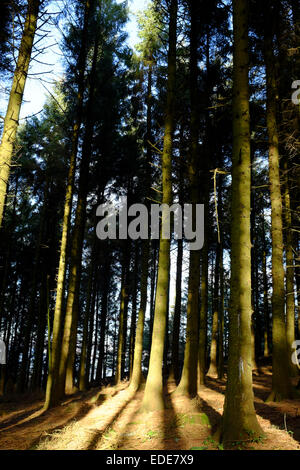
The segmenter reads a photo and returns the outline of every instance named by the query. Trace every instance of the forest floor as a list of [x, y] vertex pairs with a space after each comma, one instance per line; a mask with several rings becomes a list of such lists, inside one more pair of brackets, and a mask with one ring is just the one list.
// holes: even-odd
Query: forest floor
[[[24, 397], [15, 401], [3, 400], [0, 404], [0, 450], [7, 450], [126, 450], [188, 450], [197, 449], [202, 450], [223, 449], [213, 440], [212, 436], [222, 414], [226, 381], [207, 377], [207, 384], [193, 401], [171, 394], [175, 384], [169, 384], [166, 388], [166, 401], [167, 407], [164, 412], [155, 412], [145, 415], [139, 411], [144, 392], [130, 393], [125, 382], [118, 387], [105, 386], [100, 390], [95, 388], [85, 393], [78, 393], [67, 399], [59, 406], [44, 413], [42, 411], [43, 401], [42, 397]], [[300, 450], [300, 400], [288, 400], [278, 403], [263, 403], [271, 388], [271, 370], [266, 366], [260, 375], [254, 375], [255, 406], [259, 422], [266, 437], [253, 441], [236, 443], [236, 449], [271, 450]]]

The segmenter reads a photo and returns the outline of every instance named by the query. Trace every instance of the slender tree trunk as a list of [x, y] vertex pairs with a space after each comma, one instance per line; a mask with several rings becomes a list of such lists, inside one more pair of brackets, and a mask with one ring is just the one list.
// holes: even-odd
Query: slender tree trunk
[[218, 377], [217, 358], [218, 331], [219, 329], [219, 288], [220, 266], [220, 258], [221, 254], [220, 247], [219, 243], [217, 246], [216, 258], [215, 273], [214, 287], [213, 306], [213, 315], [212, 334], [212, 338], [210, 352], [210, 366], [207, 374], [212, 377]]
[[143, 335], [145, 316], [147, 301], [148, 273], [149, 255], [150, 247], [149, 240], [144, 240], [142, 250], [142, 263], [141, 286], [141, 293], [140, 306], [138, 316], [138, 320], [136, 330], [134, 353], [133, 368], [132, 375], [130, 383], [130, 389], [135, 391], [138, 390], [142, 380], [142, 362], [143, 340]]
[[138, 267], [139, 247], [140, 246], [136, 245], [135, 252], [133, 272], [133, 283], [131, 295], [131, 316], [130, 327], [129, 350], [129, 379], [131, 382], [133, 368], [134, 352], [134, 346], [136, 333], [137, 315], [137, 299]]
[[29, 363], [30, 340], [35, 320], [36, 298], [37, 294], [38, 276], [40, 269], [40, 259], [41, 245], [43, 240], [45, 225], [46, 208], [47, 204], [48, 184], [46, 186], [44, 193], [44, 202], [40, 216], [40, 225], [36, 244], [35, 253], [33, 264], [33, 269], [31, 291], [26, 323], [25, 327], [21, 366], [20, 375], [18, 381], [18, 392], [25, 392], [27, 378], [26, 373]]
[[88, 332], [90, 316], [91, 306], [92, 291], [93, 285], [93, 280], [95, 264], [95, 256], [94, 245], [91, 253], [90, 268], [89, 272], [87, 293], [85, 313], [83, 328], [82, 341], [82, 345], [80, 361], [79, 380], [79, 391], [85, 391], [88, 386], [87, 365], [87, 358]]
[[232, 169], [232, 197], [231, 248], [231, 281], [228, 376], [221, 430], [221, 440], [227, 447], [237, 440], [248, 439], [262, 434], [255, 412], [253, 400], [251, 352], [251, 253], [250, 222], [251, 167], [250, 148], [250, 126], [248, 72], [249, 63], [248, 48], [248, 0], [233, 0], [233, 7], [234, 47], [233, 70], [233, 146]]
[[223, 250], [223, 244], [221, 240], [220, 253], [220, 291], [219, 314], [219, 323], [218, 346], [218, 378], [221, 379], [224, 377], [224, 281]]
[[179, 345], [180, 323], [181, 312], [182, 290], [182, 275], [183, 253], [183, 242], [180, 238], [177, 243], [177, 256], [176, 279], [176, 292], [174, 312], [173, 326], [172, 343], [172, 348], [171, 367], [168, 381], [177, 383], [179, 379]]
[[[150, 338], [152, 338], [153, 328], [154, 312], [155, 306], [155, 296], [157, 280], [157, 248], [154, 240], [152, 243], [153, 255], [152, 259], [151, 276], [151, 281], [150, 302], [150, 313], [149, 330], [149, 334]], [[151, 346], [151, 342], [150, 340], [149, 349], [149, 356], [150, 358]]]
[[265, 219], [263, 214], [263, 258], [262, 262], [263, 274], [263, 294], [264, 316], [264, 357], [268, 357], [270, 354], [270, 347], [271, 343], [270, 334], [270, 317], [269, 312], [268, 289], [267, 266], [266, 248], [265, 229]]
[[34, 364], [33, 371], [32, 382], [31, 386], [33, 390], [37, 390], [41, 389], [42, 381], [42, 375], [43, 355], [44, 351], [45, 335], [47, 320], [47, 307], [49, 300], [49, 276], [46, 271], [43, 275], [43, 278], [40, 290], [39, 314], [38, 321], [37, 332], [36, 345], [34, 355]]
[[28, 71], [37, 24], [38, 16], [41, 0], [28, 0], [28, 4], [26, 18], [15, 71], [8, 105], [5, 118], [1, 144], [0, 147], [0, 228], [2, 225], [3, 215], [10, 170], [13, 154], [17, 131], [19, 123], [19, 118]]
[[61, 342], [63, 323], [63, 316], [62, 311], [66, 270], [66, 264], [67, 246], [69, 235], [71, 213], [74, 185], [79, 134], [82, 120], [84, 85], [84, 81], [87, 51], [87, 40], [88, 26], [91, 7], [90, 0], [86, 0], [85, 7], [84, 23], [80, 50], [78, 60], [78, 72], [79, 76], [78, 81], [77, 104], [77, 109], [75, 121], [73, 126], [72, 145], [66, 191], [63, 220], [57, 283], [56, 292], [56, 299], [53, 324], [52, 340], [51, 359], [48, 376], [45, 402], [44, 409], [46, 410], [53, 406], [57, 405], [61, 397], [61, 391], [63, 387], [59, 385], [59, 365], [61, 349]]
[[[152, 341], [151, 351], [149, 365], [149, 369], [142, 406], [143, 409], [147, 411], [160, 410], [164, 409], [162, 367], [166, 326], [166, 320], [168, 304], [168, 297], [170, 262], [170, 240], [164, 237], [164, 224], [168, 227], [170, 222], [169, 207], [162, 212], [162, 231], [159, 249], [159, 256], [158, 273]], [[178, 0], [171, 0], [170, 7], [169, 40], [168, 63], [167, 98], [164, 141], [162, 159], [162, 182], [163, 189], [162, 202], [168, 206], [172, 204], [172, 154], [174, 122], [174, 108], [176, 88], [176, 54], [177, 32], [177, 22]]]
[[99, 348], [99, 354], [97, 368], [96, 379], [99, 383], [103, 378], [104, 351], [106, 332], [106, 328], [108, 308], [108, 298], [110, 282], [111, 271], [110, 266], [110, 259], [106, 256], [104, 261], [103, 278], [103, 285], [101, 305], [100, 333]]
[[[206, 364], [207, 336], [207, 323], [208, 301], [208, 242], [207, 238], [208, 234], [208, 227], [207, 216], [205, 222], [205, 237], [204, 246], [202, 250], [201, 257], [201, 280], [200, 297], [201, 301], [200, 306], [199, 333], [199, 341], [197, 373], [197, 386], [198, 390], [205, 384]], [[208, 184], [204, 182], [204, 202], [207, 215], [208, 201]]]
[[128, 247], [124, 246], [123, 252], [122, 271], [121, 283], [120, 302], [119, 327], [118, 340], [117, 357], [117, 361], [115, 379], [115, 384], [117, 385], [121, 382], [123, 378], [125, 358], [126, 339], [127, 333], [127, 317], [128, 295], [128, 280], [129, 264]]
[[[200, 274], [200, 250], [190, 250], [189, 275], [187, 313], [186, 342], [183, 368], [180, 382], [175, 393], [193, 397], [197, 395], [197, 363], [198, 341], [199, 294]], [[190, 63], [191, 113], [191, 128], [190, 159], [188, 165], [188, 171], [190, 190], [190, 199], [193, 209], [192, 223], [194, 228], [196, 225], [196, 206], [199, 202], [199, 172], [198, 149], [199, 124], [198, 113], [198, 56], [197, 52], [198, 40], [198, 30], [197, 26], [198, 8], [196, 0], [192, 0], [191, 5]]]
[[[294, 263], [293, 240], [291, 213], [290, 193], [287, 162], [285, 160], [284, 165], [285, 174], [284, 191], [284, 211], [285, 233], [285, 237], [286, 241], [285, 245], [286, 259], [286, 317], [287, 337], [288, 357], [291, 358], [294, 351], [292, 345], [295, 340], [295, 304], [294, 281]], [[298, 367], [290, 361], [290, 372], [291, 376], [298, 376]]]

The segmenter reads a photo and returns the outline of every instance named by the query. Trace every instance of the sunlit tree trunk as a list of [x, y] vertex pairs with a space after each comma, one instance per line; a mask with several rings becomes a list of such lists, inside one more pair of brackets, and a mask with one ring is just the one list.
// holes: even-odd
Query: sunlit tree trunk
[[17, 131], [19, 123], [19, 118], [28, 71], [37, 24], [39, 9], [41, 4], [41, 0], [28, 0], [28, 4], [26, 17], [19, 52], [7, 109], [5, 117], [2, 138], [0, 146], [0, 228], [2, 225], [3, 215], [10, 170], [12, 163], [13, 154]]
[[[272, 382], [272, 390], [267, 401], [279, 401], [283, 399], [292, 397], [292, 390], [289, 375], [290, 368], [287, 365], [291, 360], [288, 356], [287, 340], [285, 318], [285, 290], [284, 279], [283, 248], [282, 199], [280, 181], [279, 150], [279, 140], [277, 126], [277, 110], [276, 101], [277, 91], [275, 69], [275, 59], [273, 51], [272, 29], [271, 25], [266, 29], [264, 49], [266, 68], [267, 105], [266, 114], [269, 145], [269, 174], [271, 206], [272, 262], [272, 283], [273, 287], [272, 300], [272, 317], [273, 321], [272, 334], [273, 341], [272, 354], [273, 371]], [[270, 24], [269, 12], [266, 7], [266, 21]]]
[[[162, 366], [166, 326], [166, 320], [168, 304], [169, 275], [170, 267], [170, 240], [165, 237], [162, 229], [159, 251], [158, 273], [152, 341], [149, 367], [142, 407], [146, 411], [160, 410], [164, 408]], [[176, 54], [177, 32], [177, 22], [178, 0], [171, 0], [170, 7], [169, 39], [168, 62], [167, 99], [164, 140], [162, 159], [162, 202], [170, 207], [172, 201], [172, 155], [173, 141], [174, 119], [174, 108], [176, 88]], [[163, 210], [162, 217], [162, 225], [169, 226], [169, 218], [168, 211]]]
[[70, 222], [72, 204], [74, 187], [74, 183], [78, 145], [79, 133], [82, 121], [84, 85], [84, 80], [87, 50], [87, 39], [88, 25], [91, 7], [90, 0], [86, 0], [85, 7], [84, 23], [80, 50], [78, 58], [78, 77], [77, 108], [75, 121], [73, 126], [72, 145], [67, 182], [61, 237], [60, 254], [56, 291], [56, 299], [53, 324], [51, 355], [44, 408], [46, 410], [53, 406], [57, 405], [59, 401], [62, 387], [59, 388], [59, 366], [61, 347], [61, 342], [63, 323], [63, 316], [62, 311], [66, 270], [67, 245], [69, 236]]
[[[284, 209], [285, 241], [286, 265], [286, 317], [287, 337], [288, 357], [291, 358], [294, 351], [292, 345], [295, 340], [295, 304], [294, 281], [294, 264], [293, 239], [290, 194], [289, 180], [288, 175], [288, 166], [285, 160], [284, 167], [285, 174], [284, 189]], [[297, 366], [290, 361], [290, 372], [292, 376], [298, 376], [298, 371]]]
[[[175, 393], [193, 397], [197, 394], [197, 363], [198, 341], [199, 299], [200, 269], [200, 250], [190, 250], [187, 313], [186, 341], [184, 357], [184, 362], [181, 379]], [[191, 110], [191, 131], [190, 154], [188, 165], [189, 188], [190, 192], [190, 199], [193, 209], [192, 226], [196, 227], [196, 206], [199, 202], [199, 160], [198, 147], [199, 127], [198, 104], [198, 55], [197, 51], [198, 41], [198, 36], [197, 17], [199, 12], [196, 0], [192, 0], [190, 9], [191, 17], [190, 50], [190, 88]]]
[[90, 85], [89, 94], [86, 112], [85, 133], [83, 143], [79, 182], [78, 195], [74, 228], [72, 237], [70, 267], [70, 271], [64, 328], [61, 351], [59, 378], [60, 395], [63, 395], [63, 385], [65, 381], [65, 392], [69, 394], [73, 392], [74, 380], [73, 376], [76, 345], [77, 326], [78, 318], [78, 308], [82, 253], [86, 214], [86, 206], [88, 190], [89, 170], [89, 166], [92, 149], [92, 141], [94, 124], [92, 117], [92, 109], [94, 102], [94, 95], [96, 83], [96, 70], [98, 55], [98, 50], [99, 38], [96, 36], [93, 55], [92, 68], [90, 74]]
[[248, 47], [248, 0], [233, 0], [233, 7], [234, 47], [233, 64], [233, 145], [232, 168], [232, 195], [231, 199], [232, 209], [231, 234], [231, 288], [229, 320], [229, 348], [228, 377], [221, 428], [221, 440], [226, 446], [230, 446], [234, 441], [248, 439], [262, 434], [255, 412], [253, 401], [251, 347], [251, 259], [250, 219], [251, 169], [250, 146], [250, 125], [248, 71], [249, 64]]
[[142, 362], [143, 340], [144, 323], [147, 300], [148, 274], [149, 252], [149, 241], [144, 239], [142, 250], [142, 262], [141, 285], [141, 294], [140, 305], [138, 315], [138, 320], [136, 328], [135, 342], [134, 353], [133, 368], [132, 375], [130, 383], [130, 389], [136, 391], [139, 387], [141, 383], [142, 379], [142, 368], [141, 370]]

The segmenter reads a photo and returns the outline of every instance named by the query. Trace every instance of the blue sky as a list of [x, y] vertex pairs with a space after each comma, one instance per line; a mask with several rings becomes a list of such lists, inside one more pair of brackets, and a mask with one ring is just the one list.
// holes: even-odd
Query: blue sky
[[[63, 69], [60, 60], [60, 54], [59, 45], [55, 43], [60, 39], [56, 28], [52, 27], [46, 27], [50, 31], [47, 36], [39, 45], [40, 47], [42, 43], [46, 50], [37, 58], [48, 65], [41, 64], [34, 61], [31, 64], [30, 73], [26, 85], [24, 95], [24, 100], [21, 111], [20, 122], [21, 124], [25, 118], [42, 110], [47, 94], [46, 88], [51, 91], [53, 81], [63, 74]], [[128, 40], [128, 44], [133, 48], [138, 40], [138, 31], [136, 18], [136, 14], [139, 10], [143, 10], [146, 6], [149, 0], [129, 0], [128, 5], [130, 10], [129, 21], [127, 26], [127, 30], [129, 35]], [[5, 113], [6, 101], [5, 97], [0, 97], [0, 102], [1, 114]], [[51, 10], [58, 11], [54, 1], [51, 8]], [[39, 80], [40, 76], [49, 83]], [[118, 4], [125, 0], [117, 0]]]

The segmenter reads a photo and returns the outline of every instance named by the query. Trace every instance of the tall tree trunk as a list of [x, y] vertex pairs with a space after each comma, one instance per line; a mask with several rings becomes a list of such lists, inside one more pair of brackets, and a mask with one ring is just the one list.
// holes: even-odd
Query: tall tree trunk
[[[143, 410], [150, 411], [164, 409], [162, 366], [163, 359], [168, 303], [169, 274], [170, 268], [170, 240], [164, 237], [164, 230], [162, 229], [161, 240], [160, 238], [158, 273], [152, 341], [151, 351], [149, 365], [149, 369], [142, 406]], [[162, 200], [163, 204], [170, 206], [172, 202], [172, 154], [174, 122], [174, 110], [176, 86], [176, 55], [177, 33], [177, 22], [178, 0], [171, 0], [170, 7], [169, 39], [168, 62], [167, 99], [164, 140], [162, 159], [162, 187], [163, 191]], [[169, 210], [163, 210], [162, 217], [162, 226], [168, 227], [170, 222]]]
[[130, 383], [130, 389], [134, 391], [138, 390], [142, 380], [142, 362], [143, 340], [143, 336], [145, 316], [147, 301], [148, 273], [149, 255], [150, 247], [149, 240], [144, 240], [142, 248], [142, 263], [141, 286], [141, 296], [136, 330], [133, 366], [132, 375]]
[[269, 312], [268, 289], [267, 266], [266, 246], [265, 231], [265, 219], [263, 214], [263, 258], [262, 262], [263, 274], [263, 291], [264, 325], [264, 357], [268, 357], [270, 354], [270, 347], [271, 343], [270, 334], [270, 317]]
[[271, 3], [267, 2], [270, 8], [265, 9], [266, 25], [270, 25], [266, 29], [264, 51], [266, 67], [267, 97], [267, 105], [266, 114], [269, 145], [269, 174], [271, 206], [272, 262], [272, 282], [273, 286], [272, 301], [272, 316], [273, 322], [272, 335], [273, 339], [272, 358], [273, 367], [272, 386], [272, 390], [267, 401], [279, 401], [286, 398], [292, 398], [292, 389], [287, 365], [290, 361], [288, 354], [286, 330], [285, 317], [285, 290], [284, 281], [283, 248], [282, 199], [280, 183], [279, 150], [279, 140], [277, 126], [277, 116], [276, 101], [277, 91], [275, 69], [275, 59], [273, 51], [273, 40], [272, 27], [269, 15], [272, 8]]
[[121, 382], [123, 378], [125, 359], [126, 340], [127, 332], [127, 318], [128, 296], [128, 282], [129, 264], [128, 247], [126, 244], [123, 248], [122, 273], [121, 280], [120, 303], [119, 325], [118, 340], [117, 355], [117, 359], [115, 379], [115, 384], [117, 385]]
[[177, 383], [179, 379], [179, 345], [180, 323], [181, 312], [182, 292], [182, 275], [183, 253], [183, 240], [179, 239], [177, 243], [177, 256], [176, 279], [176, 293], [174, 311], [173, 325], [172, 344], [172, 348], [171, 365], [169, 377], [169, 382], [173, 382]]
[[19, 118], [28, 71], [37, 24], [38, 16], [41, 0], [28, 0], [27, 12], [15, 71], [8, 105], [5, 118], [1, 144], [0, 147], [0, 228], [2, 224], [6, 194], [13, 154], [17, 131], [19, 123]]
[[26, 387], [27, 378], [26, 373], [29, 363], [30, 339], [35, 321], [37, 288], [38, 282], [38, 275], [40, 271], [40, 257], [41, 247], [44, 235], [46, 212], [48, 189], [48, 182], [46, 185], [44, 192], [44, 201], [40, 216], [40, 223], [33, 264], [33, 269], [31, 291], [26, 323], [25, 327], [21, 366], [20, 375], [18, 381], [18, 391], [23, 392]]
[[[204, 222], [205, 226], [205, 240], [201, 255], [201, 277], [200, 300], [201, 298], [200, 307], [199, 332], [199, 341], [197, 373], [197, 388], [200, 389], [205, 383], [206, 366], [207, 336], [207, 323], [208, 301], [208, 222], [206, 217]], [[208, 183], [204, 183], [204, 202], [207, 214], [208, 203], [209, 199], [208, 196], [209, 192], [208, 187]]]
[[[294, 281], [294, 264], [293, 241], [292, 223], [291, 214], [290, 192], [287, 160], [284, 163], [285, 178], [284, 185], [284, 211], [285, 233], [285, 242], [286, 264], [286, 316], [287, 338], [288, 357], [291, 358], [294, 351], [292, 345], [295, 340], [295, 304]], [[289, 360], [291, 376], [298, 376], [298, 367]]]
[[79, 391], [85, 391], [88, 387], [87, 364], [87, 356], [88, 336], [89, 330], [88, 332], [89, 325], [91, 306], [92, 293], [93, 285], [93, 280], [95, 265], [95, 253], [94, 249], [95, 243], [94, 239], [93, 248], [91, 252], [90, 267], [89, 271], [87, 293], [86, 304], [84, 320], [82, 338], [82, 345], [80, 361], [79, 378]]
[[221, 440], [226, 446], [230, 446], [234, 441], [257, 436], [262, 434], [255, 412], [253, 400], [251, 352], [251, 248], [250, 227], [250, 215], [251, 173], [249, 95], [248, 74], [249, 61], [248, 48], [248, 0], [233, 0], [233, 7], [234, 49], [233, 60], [233, 144], [232, 171], [232, 191], [231, 254], [231, 284], [229, 338], [229, 350], [228, 377], [221, 428]]
[[[187, 314], [186, 341], [183, 368], [180, 382], [175, 393], [193, 397], [197, 395], [197, 363], [198, 341], [199, 294], [200, 274], [200, 250], [190, 250], [188, 291]], [[190, 9], [191, 17], [190, 50], [190, 78], [191, 120], [191, 129], [190, 158], [188, 164], [188, 172], [190, 191], [190, 201], [193, 209], [192, 226], [196, 227], [196, 206], [199, 202], [199, 179], [198, 142], [199, 132], [198, 99], [198, 31], [197, 22], [199, 9], [197, 0], [192, 0]]]
[[76, 345], [76, 341], [78, 317], [78, 302], [80, 283], [81, 265], [86, 215], [86, 204], [88, 191], [89, 167], [92, 148], [92, 141], [94, 124], [92, 116], [92, 111], [94, 103], [94, 95], [96, 83], [96, 69], [98, 57], [99, 31], [97, 34], [94, 47], [92, 66], [90, 74], [90, 87], [86, 113], [85, 132], [83, 144], [78, 193], [78, 198], [76, 212], [74, 229], [72, 239], [70, 268], [70, 272], [63, 338], [62, 342], [59, 381], [60, 393], [63, 397], [63, 387], [65, 387], [65, 393], [73, 393], [74, 380], [73, 376]]
[[135, 248], [134, 264], [133, 269], [133, 285], [131, 291], [131, 316], [130, 327], [129, 350], [129, 379], [131, 382], [133, 368], [134, 352], [134, 347], [136, 331], [137, 317], [137, 295], [138, 273], [138, 264], [139, 252], [140, 254], [138, 243]]
[[221, 379], [224, 377], [224, 281], [223, 250], [223, 244], [221, 240], [220, 249], [220, 291], [219, 314], [219, 323], [218, 346], [218, 378]]
[[97, 383], [101, 381], [103, 378], [104, 350], [105, 345], [106, 329], [107, 318], [108, 308], [108, 298], [109, 292], [111, 271], [110, 266], [110, 259], [106, 255], [103, 268], [103, 282], [101, 304], [101, 311], [100, 328], [99, 353], [96, 377]]
[[73, 127], [72, 144], [67, 182], [61, 238], [60, 255], [57, 280], [55, 309], [54, 314], [52, 338], [51, 355], [44, 408], [46, 410], [53, 406], [57, 405], [61, 397], [61, 393], [62, 387], [59, 387], [59, 365], [61, 349], [61, 342], [63, 323], [63, 315], [62, 311], [66, 270], [66, 263], [67, 247], [69, 236], [74, 184], [78, 146], [79, 134], [82, 121], [84, 85], [84, 81], [87, 51], [88, 27], [91, 8], [91, 4], [90, 0], [86, 0], [85, 5], [84, 23], [82, 33], [81, 44], [78, 59], [78, 81], [77, 104], [76, 116]]

